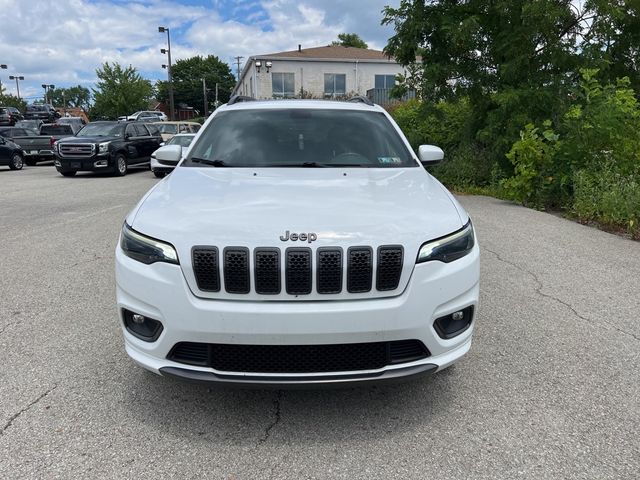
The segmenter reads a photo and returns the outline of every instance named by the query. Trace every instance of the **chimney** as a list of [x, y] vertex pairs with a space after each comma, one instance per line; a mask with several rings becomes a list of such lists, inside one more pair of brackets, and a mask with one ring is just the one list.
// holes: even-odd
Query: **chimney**
[[301, 44], [299, 44], [298, 47], [298, 52], [301, 52], [302, 51]]

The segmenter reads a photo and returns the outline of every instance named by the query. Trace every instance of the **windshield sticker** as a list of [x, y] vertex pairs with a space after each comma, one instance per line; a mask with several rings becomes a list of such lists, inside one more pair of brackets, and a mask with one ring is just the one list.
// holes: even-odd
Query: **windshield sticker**
[[402, 160], [398, 157], [378, 157], [378, 162], [381, 164], [402, 164]]

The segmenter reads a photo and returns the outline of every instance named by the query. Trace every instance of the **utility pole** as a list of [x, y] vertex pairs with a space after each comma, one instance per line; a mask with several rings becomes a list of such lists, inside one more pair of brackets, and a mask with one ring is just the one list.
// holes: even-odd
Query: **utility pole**
[[207, 95], [206, 80], [203, 76], [202, 80], [203, 88], [204, 108], [204, 118], [208, 117], [208, 104]]
[[161, 33], [167, 32], [168, 49], [161, 49], [161, 53], [165, 54], [166, 53], [168, 57], [168, 64], [167, 69], [168, 73], [169, 95], [170, 107], [169, 120], [173, 120], [175, 111], [174, 106], [174, 97], [172, 79], [172, 69], [171, 54], [170, 35], [170, 31], [168, 27], [158, 26], [158, 32]]
[[235, 58], [237, 65], [237, 79], [239, 82], [240, 78], [240, 61], [245, 57], [241, 56], [237, 56], [233, 58]]
[[[7, 65], [5, 64], [0, 64], [0, 69], [7, 69]], [[0, 96], [2, 93], [2, 82], [0, 77]]]
[[216, 82], [215, 89], [215, 105], [216, 109], [219, 105], [218, 92], [219, 91], [218, 86], [219, 86], [218, 82]]

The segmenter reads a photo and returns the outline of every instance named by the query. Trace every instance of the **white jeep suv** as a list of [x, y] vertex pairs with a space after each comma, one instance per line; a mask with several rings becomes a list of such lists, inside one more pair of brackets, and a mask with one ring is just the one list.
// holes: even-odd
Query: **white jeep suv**
[[[292, 101], [249, 101], [241, 97], [216, 110], [195, 138], [186, 155], [172, 174], [153, 187], [125, 219], [116, 253], [117, 301], [127, 352], [137, 364], [159, 374], [191, 380], [233, 384], [283, 387], [398, 380], [441, 370], [461, 358], [470, 348], [479, 295], [479, 249], [469, 216], [451, 194], [422, 167], [442, 160], [442, 149], [421, 145], [417, 156], [387, 111], [368, 102]], [[158, 159], [176, 163], [182, 154], [180, 145], [157, 151]]]

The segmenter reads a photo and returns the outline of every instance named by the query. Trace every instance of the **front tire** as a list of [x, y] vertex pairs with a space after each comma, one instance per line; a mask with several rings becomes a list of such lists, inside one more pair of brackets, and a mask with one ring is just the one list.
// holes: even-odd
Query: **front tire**
[[117, 176], [125, 176], [128, 170], [128, 166], [126, 157], [122, 154], [118, 154], [115, 158], [115, 167], [114, 174]]
[[24, 162], [22, 157], [19, 153], [14, 153], [9, 164], [9, 168], [12, 170], [20, 170], [24, 167]]
[[153, 171], [153, 175], [154, 174], [156, 178], [164, 178], [166, 175], [166, 173], [164, 172], [157, 171]]

